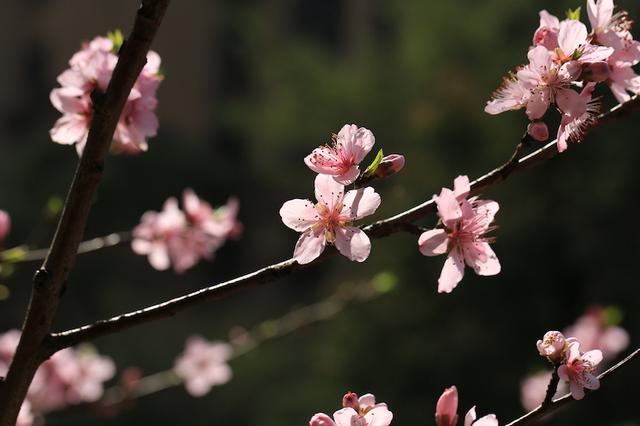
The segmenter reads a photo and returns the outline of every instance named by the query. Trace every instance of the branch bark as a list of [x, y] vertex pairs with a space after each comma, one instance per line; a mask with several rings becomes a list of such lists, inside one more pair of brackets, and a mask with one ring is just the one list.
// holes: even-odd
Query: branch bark
[[[210, 300], [221, 298], [242, 289], [271, 282], [294, 271], [315, 263], [301, 265], [292, 259], [265, 267], [252, 273], [193, 292], [155, 305], [69, 330], [52, 334], [49, 341], [51, 353], [70, 346], [102, 336], [113, 334], [140, 324], [172, 316], [178, 312], [191, 306]], [[475, 195], [481, 191], [505, 180], [513, 173], [527, 169], [556, 156], [558, 152], [555, 140], [526, 156], [521, 155], [525, 146], [522, 142], [518, 145], [514, 154], [507, 162], [471, 183], [471, 194]], [[414, 232], [416, 228], [414, 222], [435, 211], [435, 204], [432, 199], [399, 214], [364, 227], [363, 230], [372, 238], [382, 238], [397, 232]], [[640, 107], [640, 96], [634, 96], [631, 100], [604, 113], [599, 116], [599, 123], [607, 122], [614, 118], [624, 116], [634, 109]], [[335, 253], [335, 250], [325, 250], [319, 261]]]
[[119, 58], [106, 92], [102, 93], [96, 90], [92, 95], [93, 105], [93, 116], [87, 142], [66, 199], [64, 208], [48, 253], [41, 268], [34, 275], [31, 297], [20, 341], [6, 378], [0, 387], [0, 426], [14, 426], [20, 407], [37, 368], [51, 354], [46, 349], [44, 343], [49, 334], [68, 275], [74, 264], [76, 256], [98, 185], [103, 175], [104, 163], [119, 118], [127, 98], [138, 76], [146, 62], [146, 55], [170, 0], [143, 0], [137, 13], [132, 32], [119, 53]]
[[[520, 426], [530, 424], [547, 416], [554, 412], [560, 408], [575, 400], [572, 397], [570, 393], [548, 403], [544, 403], [540, 406], [517, 419], [507, 424], [506, 426]], [[640, 348], [638, 348], [624, 359], [601, 374], [598, 377], [601, 381], [626, 365], [636, 358], [640, 358]], [[587, 394], [593, 391], [585, 390]]]

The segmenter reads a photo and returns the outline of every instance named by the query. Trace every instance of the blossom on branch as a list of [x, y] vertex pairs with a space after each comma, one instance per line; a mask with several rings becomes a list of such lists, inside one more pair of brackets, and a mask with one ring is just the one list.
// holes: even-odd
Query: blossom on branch
[[311, 154], [304, 158], [305, 164], [312, 170], [317, 173], [333, 176], [336, 181], [341, 184], [346, 185], [353, 183], [359, 177], [359, 164], [371, 150], [375, 142], [375, 138], [372, 132], [368, 129], [351, 124], [345, 124], [337, 135], [332, 135], [333, 143], [331, 146], [326, 145], [314, 149]]
[[344, 186], [328, 175], [318, 174], [315, 179], [315, 194], [317, 203], [304, 199], [295, 199], [285, 202], [280, 210], [280, 214], [283, 222], [287, 227], [302, 233], [294, 249], [294, 258], [301, 264], [309, 263], [318, 257], [324, 250], [327, 243], [333, 244], [341, 254], [354, 261], [363, 262], [368, 258], [371, 248], [369, 237], [359, 228], [352, 226], [353, 221], [374, 214], [381, 202], [381, 198], [372, 187], [368, 187], [344, 192]]
[[489, 276], [499, 274], [501, 267], [495, 254], [489, 245], [494, 239], [485, 235], [496, 228], [492, 224], [499, 207], [497, 202], [489, 200], [480, 200], [475, 197], [467, 200], [470, 188], [468, 176], [459, 176], [454, 183], [454, 191], [443, 187], [439, 196], [434, 196], [439, 217], [445, 228], [438, 228], [424, 232], [419, 238], [418, 243], [420, 252], [426, 256], [435, 256], [447, 253], [447, 258], [438, 281], [438, 292], [450, 293], [462, 279], [464, 275], [465, 262], [479, 275]]
[[[57, 143], [70, 145], [75, 143], [78, 154], [81, 155], [86, 142], [93, 113], [93, 107], [91, 95], [94, 90], [105, 92], [117, 62], [117, 46], [111, 38], [97, 36], [92, 41], [83, 43], [81, 50], [74, 54], [69, 62], [70, 67], [58, 76], [57, 80], [61, 87], [53, 89], [50, 95], [51, 104], [63, 114], [50, 131], [51, 139]], [[124, 106], [115, 131], [112, 146], [113, 152], [138, 153], [148, 150], [147, 138], [155, 136], [158, 128], [158, 120], [155, 114], [157, 103], [156, 92], [162, 79], [160, 72], [160, 57], [156, 52], [148, 51], [147, 62], [135, 83]]]
[[[458, 392], [456, 386], [450, 386], [452, 387], [446, 388], [438, 400], [435, 414], [436, 426], [456, 426], [458, 419], [457, 408], [458, 410]], [[498, 420], [494, 414], [490, 414], [478, 419], [475, 410], [475, 405], [465, 414], [464, 426], [469, 426], [473, 425], [478, 426], [498, 426]]]
[[232, 376], [232, 371], [227, 362], [233, 353], [232, 347], [228, 344], [223, 342], [210, 342], [199, 336], [192, 336], [187, 339], [184, 353], [177, 358], [174, 365], [174, 371], [184, 382], [187, 392], [193, 396], [200, 397], [208, 393], [212, 387], [222, 385], [228, 382]]
[[186, 189], [183, 194], [183, 203], [184, 211], [179, 208], [177, 199], [171, 197], [166, 201], [161, 212], [149, 211], [142, 216], [141, 222], [133, 231], [132, 249], [135, 253], [148, 256], [150, 264], [157, 270], [165, 270], [172, 266], [176, 272], [181, 273], [195, 265], [201, 258], [212, 259], [215, 252], [229, 239], [238, 238], [242, 230], [242, 225], [237, 221], [238, 201], [234, 198], [229, 199], [226, 205], [213, 210], [210, 204], [199, 198], [192, 189]]
[[390, 425], [394, 415], [388, 409], [386, 403], [376, 403], [374, 394], [366, 394], [359, 398], [354, 392], [348, 392], [343, 398], [343, 408], [333, 413], [333, 419], [324, 413], [315, 414], [310, 420], [309, 425], [312, 426], [386, 426]]
[[549, 331], [544, 335], [542, 340], [537, 341], [536, 345], [540, 355], [546, 357], [555, 364], [561, 363], [566, 357], [569, 344], [576, 339], [566, 339], [562, 333], [558, 331]]
[[564, 364], [558, 368], [558, 374], [561, 379], [569, 384], [569, 388], [574, 399], [579, 400], [584, 397], [584, 388], [592, 390], [598, 389], [600, 385], [599, 380], [594, 374], [596, 367], [602, 360], [602, 352], [599, 350], [592, 350], [585, 353], [580, 352], [578, 342], [573, 342], [569, 344], [567, 358]]

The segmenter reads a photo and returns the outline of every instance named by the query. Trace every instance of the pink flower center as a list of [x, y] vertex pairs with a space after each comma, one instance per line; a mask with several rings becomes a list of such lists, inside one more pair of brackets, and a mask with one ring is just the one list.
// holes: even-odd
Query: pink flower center
[[315, 227], [324, 229], [326, 240], [329, 242], [335, 242], [335, 228], [347, 226], [350, 222], [347, 217], [341, 215], [343, 207], [342, 202], [339, 202], [331, 209], [323, 203], [317, 203], [315, 207], [319, 215], [319, 219], [314, 226]]

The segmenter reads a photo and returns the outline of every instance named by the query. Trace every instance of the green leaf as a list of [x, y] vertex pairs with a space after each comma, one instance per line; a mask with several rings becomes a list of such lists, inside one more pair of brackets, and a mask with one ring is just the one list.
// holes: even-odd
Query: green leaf
[[380, 272], [373, 277], [371, 283], [376, 292], [380, 294], [384, 294], [389, 292], [393, 290], [397, 286], [398, 280], [397, 276], [390, 272]]
[[112, 41], [113, 45], [113, 50], [112, 48], [113, 53], [117, 55], [121, 47], [124, 42], [124, 38], [122, 32], [118, 29], [117, 29], [112, 32], [108, 32], [107, 34], [107, 38], [108, 38]]
[[14, 263], [23, 260], [27, 252], [26, 248], [21, 246], [5, 250], [2, 254], [2, 258], [3, 262], [10, 263]]
[[616, 306], [610, 306], [605, 308], [603, 313], [604, 321], [606, 325], [611, 326], [619, 325], [623, 318], [623, 314], [621, 310]]
[[581, 5], [574, 10], [569, 9], [566, 11], [566, 15], [567, 19], [572, 20], [580, 20], [581, 10]]
[[64, 205], [63, 200], [59, 197], [53, 196], [48, 199], [45, 209], [45, 215], [47, 219], [56, 219], [61, 212]]
[[368, 166], [363, 175], [366, 177], [370, 176], [375, 173], [382, 160], [383, 156], [383, 151], [384, 150], [380, 149], [372, 163]]

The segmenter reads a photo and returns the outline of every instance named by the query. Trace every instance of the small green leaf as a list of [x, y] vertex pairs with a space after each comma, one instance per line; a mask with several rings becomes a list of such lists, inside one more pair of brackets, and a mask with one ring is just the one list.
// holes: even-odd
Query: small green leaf
[[366, 177], [371, 176], [376, 171], [382, 160], [384, 154], [382, 149], [380, 149], [372, 163], [368, 166], [363, 175]]
[[63, 200], [57, 196], [53, 196], [49, 198], [45, 207], [45, 217], [50, 220], [58, 217], [61, 212], [64, 205]]
[[113, 50], [112, 48], [113, 53], [117, 55], [124, 41], [124, 38], [122, 32], [118, 29], [117, 29], [112, 32], [108, 32], [107, 34], [107, 38], [108, 38], [112, 41], [113, 45]]
[[9, 263], [15, 263], [23, 260], [27, 253], [26, 247], [19, 246], [18, 247], [12, 248], [7, 250], [2, 253], [2, 261]]
[[275, 320], [267, 320], [259, 325], [259, 330], [264, 338], [270, 338], [275, 337], [278, 333], [280, 328], [278, 322]]
[[603, 312], [603, 316], [605, 324], [609, 326], [614, 326], [620, 324], [623, 318], [623, 312], [616, 306], [610, 306], [605, 308]]
[[580, 20], [581, 10], [581, 5], [574, 10], [569, 9], [566, 11], [566, 15], [567, 19], [572, 20]]
[[376, 292], [380, 294], [384, 294], [389, 292], [393, 290], [397, 286], [398, 280], [397, 276], [390, 272], [380, 272], [373, 277], [371, 283]]

